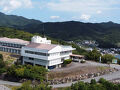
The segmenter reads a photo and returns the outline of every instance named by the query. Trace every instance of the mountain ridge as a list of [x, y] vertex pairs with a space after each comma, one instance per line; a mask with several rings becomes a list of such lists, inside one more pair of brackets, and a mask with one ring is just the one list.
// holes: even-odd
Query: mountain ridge
[[[54, 38], [68, 41], [69, 40], [77, 41], [82, 40], [95, 40], [99, 42], [100, 46], [105, 47], [114, 47], [118, 45], [119, 42], [120, 44], [120, 24], [115, 23], [110, 21], [109, 22], [95, 23], [86, 23], [77, 21], [73, 21], [55, 22], [42, 22], [38, 20], [24, 18], [24, 17], [13, 15], [7, 15], [0, 13], [0, 26], [10, 27], [32, 33], [37, 33], [44, 34], [50, 37]], [[43, 27], [44, 25], [44, 29], [43, 31]]]
[[41, 21], [33, 19], [29, 19], [22, 16], [12, 15], [7, 15], [3, 13], [0, 12], [0, 26], [14, 27], [17, 26], [22, 26], [33, 23], [39, 24], [37, 23], [43, 23]]

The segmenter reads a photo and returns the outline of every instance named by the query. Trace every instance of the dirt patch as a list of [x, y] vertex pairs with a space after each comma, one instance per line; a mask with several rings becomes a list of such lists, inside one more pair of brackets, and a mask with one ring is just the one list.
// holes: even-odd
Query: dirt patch
[[[65, 68], [53, 70], [48, 73], [48, 74], [49, 79], [56, 79], [60, 78], [58, 79], [66, 77], [70, 77], [78, 75], [92, 73], [101, 72], [109, 69], [109, 67], [97, 66], [95, 66], [87, 64], [81, 64], [73, 63], [73, 65], [71, 65]], [[77, 66], [72, 66], [75, 65]]]
[[19, 58], [19, 55], [9, 53], [0, 51], [0, 55], [1, 53], [3, 56], [3, 60], [9, 65], [11, 65], [14, 61], [18, 60], [16, 59]]

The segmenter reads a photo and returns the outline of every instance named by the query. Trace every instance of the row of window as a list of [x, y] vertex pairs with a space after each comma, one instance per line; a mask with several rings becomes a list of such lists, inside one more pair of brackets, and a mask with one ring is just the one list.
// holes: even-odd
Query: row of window
[[5, 46], [17, 48], [20, 48], [24, 45], [14, 44], [10, 43], [6, 43], [0, 42], [0, 45]]
[[47, 53], [36, 52], [25, 50], [25, 53], [33, 54], [37, 55], [48, 56], [50, 55]]
[[39, 62], [44, 63], [48, 63], [48, 61], [46, 60], [38, 59], [30, 57], [24, 57], [24, 59], [29, 60], [37, 60]]
[[60, 55], [65, 55], [71, 53], [71, 51], [63, 51], [65, 52], [60, 52]]
[[[31, 51], [25, 50], [25, 53], [33, 54], [38, 55], [45, 56], [49, 56], [49, 55], [48, 53], [44, 53]], [[60, 51], [60, 55], [65, 55], [71, 53], [71, 51], [63, 51], [65, 52], [61, 52]], [[51, 56], [55, 56], [59, 55], [59, 53], [52, 53], [54, 54], [50, 54]]]
[[0, 51], [8, 52], [13, 53], [20, 54], [20, 50], [13, 49], [0, 47]]

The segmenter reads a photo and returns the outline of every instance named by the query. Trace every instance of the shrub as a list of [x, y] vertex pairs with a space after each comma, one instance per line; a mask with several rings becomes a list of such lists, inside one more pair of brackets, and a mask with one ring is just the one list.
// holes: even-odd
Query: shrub
[[95, 79], [91, 79], [90, 85], [91, 84], [96, 84], [97, 83]]
[[104, 84], [106, 81], [104, 78], [100, 78], [98, 82]]
[[106, 54], [102, 56], [102, 63], [112, 62], [112, 61], [115, 57], [114, 56], [109, 54]]
[[16, 65], [18, 66], [14, 65], [9, 68], [8, 69], [8, 73], [7, 71], [8, 75], [21, 78], [26, 78], [40, 80], [40, 81], [44, 80], [47, 72], [48, 71], [44, 68], [39, 66], [25, 65]]
[[66, 59], [68, 60], [64, 60], [63, 64], [66, 65], [71, 63], [73, 61], [70, 59]]
[[52, 87], [42, 83], [37, 85], [32, 85], [31, 81], [27, 81], [23, 83], [22, 86], [17, 89], [18, 90], [52, 90]]
[[87, 61], [83, 60], [79, 63], [85, 63]]

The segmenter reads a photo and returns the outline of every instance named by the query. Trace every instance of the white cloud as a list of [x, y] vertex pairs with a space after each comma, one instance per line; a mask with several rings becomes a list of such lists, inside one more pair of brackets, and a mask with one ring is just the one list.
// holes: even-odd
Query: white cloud
[[55, 1], [57, 0], [53, 0], [47, 3], [47, 7], [52, 10], [58, 11], [71, 12], [76, 12], [85, 13], [89, 14], [87, 13], [91, 14], [89, 13], [93, 14], [96, 14], [96, 11], [99, 10], [103, 11], [106, 10], [116, 9], [120, 9], [118, 6], [120, 4], [120, 0], [59, 0]]
[[75, 20], [79, 20], [82, 21], [80, 20], [84, 21], [88, 21], [91, 17], [91, 15], [86, 14], [82, 14], [79, 16], [73, 16], [72, 19]]
[[32, 5], [32, 1], [30, 0], [0, 0], [0, 7], [1, 7], [3, 12], [10, 12], [19, 8], [29, 8], [34, 7]]
[[80, 19], [84, 20], [88, 20], [92, 17], [91, 16], [86, 14], [82, 14], [80, 18]]
[[50, 16], [51, 19], [59, 19], [61, 17], [59, 16]]
[[100, 14], [103, 12], [100, 10], [99, 10], [95, 13]]

